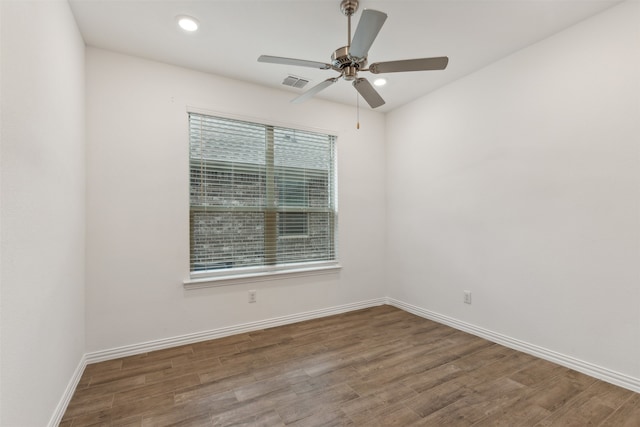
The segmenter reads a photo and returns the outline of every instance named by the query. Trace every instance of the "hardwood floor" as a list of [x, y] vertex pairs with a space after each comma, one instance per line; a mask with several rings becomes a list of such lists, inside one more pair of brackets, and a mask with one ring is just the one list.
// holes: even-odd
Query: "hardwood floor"
[[66, 427], [93, 426], [218, 426], [234, 425], [257, 426], [328, 426], [332, 425], [383, 426], [640, 426], [640, 394], [620, 388], [554, 364], [387, 306], [381, 306], [354, 312], [88, 365], [60, 425]]

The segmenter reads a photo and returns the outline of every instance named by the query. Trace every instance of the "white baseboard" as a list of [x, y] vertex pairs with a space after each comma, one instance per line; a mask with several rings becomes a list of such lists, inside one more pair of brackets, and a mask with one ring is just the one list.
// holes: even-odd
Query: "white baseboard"
[[82, 376], [87, 363], [86, 355], [82, 355], [79, 363], [75, 370], [73, 375], [66, 388], [54, 412], [47, 425], [49, 427], [57, 427], [60, 423], [70, 401]]
[[228, 336], [248, 332], [324, 317], [370, 307], [382, 305], [386, 303], [385, 297], [353, 303], [300, 313], [227, 327], [168, 338], [156, 340], [99, 351], [85, 354], [86, 364], [93, 363], [174, 347]]
[[640, 379], [624, 374], [538, 346], [483, 328], [410, 304], [392, 298], [386, 297], [387, 304], [424, 318], [438, 322], [502, 345], [549, 361], [610, 383], [640, 393]]
[[387, 304], [408, 312], [452, 327], [519, 351], [527, 353], [636, 392], [640, 392], [640, 379], [623, 374], [531, 344], [452, 318], [391, 298], [387, 297], [353, 303], [237, 325], [136, 344], [88, 353], [83, 356], [58, 405], [47, 427], [58, 426], [87, 364], [99, 362], [192, 343], [304, 321], [371, 307]]

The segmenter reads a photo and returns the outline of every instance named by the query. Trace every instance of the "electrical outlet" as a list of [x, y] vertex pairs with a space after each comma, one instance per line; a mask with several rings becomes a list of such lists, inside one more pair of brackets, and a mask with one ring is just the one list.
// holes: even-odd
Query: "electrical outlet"
[[257, 291], [255, 290], [249, 290], [248, 293], [248, 302], [251, 303], [256, 303], [257, 301]]
[[471, 291], [467, 290], [465, 290], [464, 293], [464, 303], [469, 304], [471, 304]]

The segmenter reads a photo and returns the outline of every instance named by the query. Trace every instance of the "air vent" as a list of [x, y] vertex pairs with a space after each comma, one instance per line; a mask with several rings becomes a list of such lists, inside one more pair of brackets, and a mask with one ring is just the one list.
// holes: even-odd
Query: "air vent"
[[293, 87], [298, 88], [302, 88], [307, 84], [309, 83], [309, 80], [299, 77], [291, 75], [289, 75], [283, 80], [282, 84], [284, 85]]

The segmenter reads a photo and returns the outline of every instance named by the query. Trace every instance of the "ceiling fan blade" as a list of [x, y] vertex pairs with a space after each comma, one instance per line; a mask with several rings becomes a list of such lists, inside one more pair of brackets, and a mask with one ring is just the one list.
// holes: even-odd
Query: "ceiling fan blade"
[[301, 103], [312, 97], [319, 92], [325, 89], [338, 81], [340, 77], [333, 77], [335, 78], [330, 78], [322, 82], [303, 93], [299, 96], [289, 101], [296, 104]]
[[312, 61], [291, 58], [279, 57], [266, 55], [262, 55], [258, 58], [258, 62], [279, 64], [286, 65], [301, 66], [320, 69], [331, 69], [332, 67], [330, 64]]
[[446, 68], [448, 63], [448, 57], [435, 57], [433, 58], [425, 58], [405, 60], [393, 61], [376, 63], [369, 65], [369, 71], [375, 74], [398, 72], [415, 71], [438, 70], [442, 70]]
[[376, 108], [380, 106], [386, 104], [384, 100], [369, 82], [369, 81], [364, 78], [359, 78], [353, 81], [353, 85], [359, 93], [372, 108]]
[[365, 9], [362, 13], [361, 17], [353, 37], [349, 50], [350, 56], [356, 58], [365, 58], [367, 55], [370, 48], [383, 25], [387, 17], [385, 13], [369, 9]]

